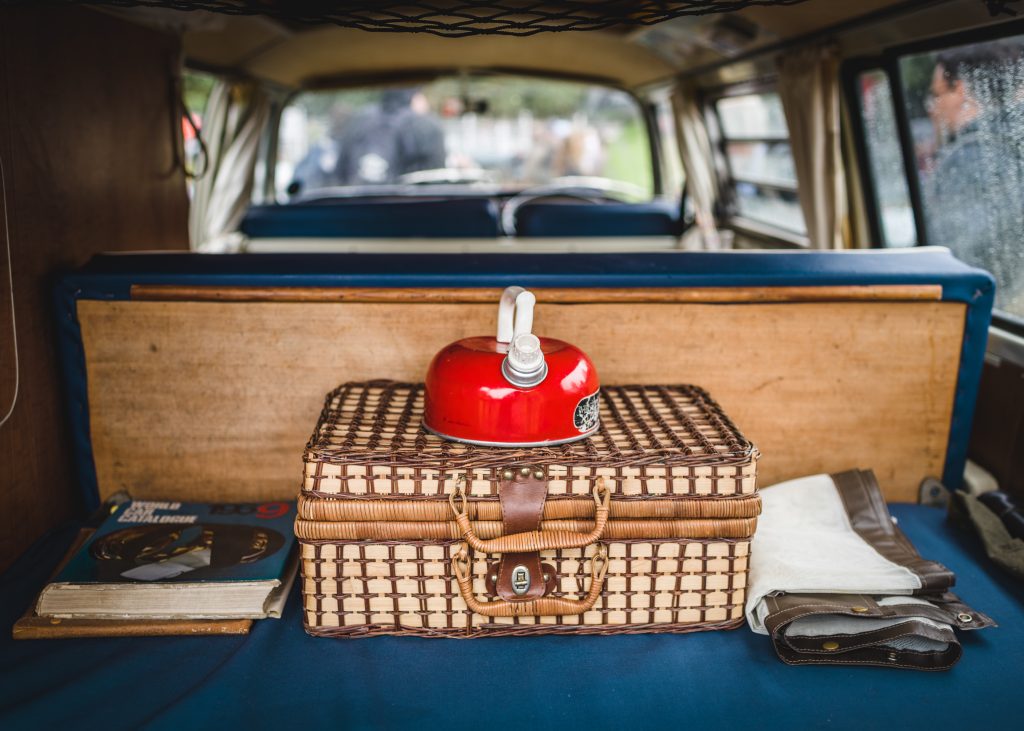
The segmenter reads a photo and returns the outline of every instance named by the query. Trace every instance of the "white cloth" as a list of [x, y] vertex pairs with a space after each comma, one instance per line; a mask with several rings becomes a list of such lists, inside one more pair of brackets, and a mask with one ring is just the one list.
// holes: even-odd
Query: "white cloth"
[[822, 474], [781, 483], [761, 490], [763, 509], [752, 544], [746, 614], [751, 630], [767, 635], [763, 620], [767, 612], [763, 599], [777, 593], [835, 593], [909, 595], [922, 586], [919, 577], [906, 568], [890, 561], [877, 552], [853, 530], [832, 477]]

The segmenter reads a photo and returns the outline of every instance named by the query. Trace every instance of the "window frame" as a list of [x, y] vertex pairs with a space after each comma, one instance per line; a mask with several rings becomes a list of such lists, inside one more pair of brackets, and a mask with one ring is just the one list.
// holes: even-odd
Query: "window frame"
[[[929, 246], [927, 229], [924, 225], [923, 197], [907, 115], [906, 102], [899, 62], [901, 57], [1001, 39], [1024, 34], [1024, 19], [1015, 19], [964, 31], [948, 33], [922, 40], [885, 47], [880, 54], [850, 58], [844, 61], [840, 67], [842, 96], [850, 112], [851, 131], [853, 135], [858, 177], [864, 192], [864, 203], [872, 238], [871, 248], [886, 248], [881, 243], [883, 239], [876, 187], [871, 170], [863, 124], [861, 102], [857, 86], [857, 77], [866, 71], [881, 70], [888, 77], [905, 175], [917, 233], [915, 246]], [[994, 326], [1019, 336], [1024, 336], [1024, 318], [1005, 311], [994, 308], [992, 318]]]
[[[209, 151], [203, 129], [210, 96], [207, 95], [202, 109], [194, 109], [189, 106], [185, 89], [187, 75], [197, 77], [202, 76], [207, 77], [212, 81], [210, 94], [219, 82], [224, 81], [227, 77], [223, 72], [206, 66], [185, 62], [181, 66], [177, 80], [182, 115], [190, 118], [190, 127], [198, 115], [199, 127], [193, 129], [203, 146], [204, 167], [198, 175], [194, 169], [190, 173], [186, 171], [188, 193], [190, 200], [193, 194], [195, 183], [206, 176], [209, 165]], [[184, 139], [182, 134], [180, 153], [182, 157], [182, 165], [187, 167], [185, 158]]]
[[[681, 144], [678, 135], [671, 98], [674, 88], [674, 84], [661, 84], [647, 87], [631, 95], [643, 106], [651, 150], [652, 160], [656, 163], [653, 200], [662, 200], [676, 203], [680, 221], [684, 220], [687, 195], [685, 171], [680, 158], [676, 157], [675, 163], [678, 167], [679, 180], [673, 190], [667, 190], [668, 174], [666, 167], [673, 164], [670, 160], [670, 152], [678, 156]], [[667, 136], [662, 133], [659, 117], [661, 111], [659, 107], [664, 104], [667, 108], [667, 113], [673, 118], [669, 133], [673, 144], [669, 147]]]
[[810, 242], [807, 235], [744, 216], [738, 212], [736, 189], [736, 182], [748, 183], [763, 188], [771, 188], [795, 193], [799, 202], [800, 192], [798, 181], [793, 187], [767, 184], [763, 181], [747, 180], [736, 177], [727, 153], [727, 145], [731, 142], [785, 142], [791, 145], [787, 122], [787, 135], [784, 139], [775, 137], [747, 137], [731, 139], [726, 136], [717, 104], [721, 99], [767, 93], [778, 94], [778, 79], [773, 75], [705, 90], [700, 97], [699, 102], [706, 120], [713, 122], [707, 126], [717, 171], [720, 214], [723, 222], [740, 233], [772, 243], [802, 248], [809, 247]]
[[[444, 77], [459, 77], [467, 74], [466, 69], [442, 68], [417, 73], [413, 71], [396, 74], [380, 74], [341, 79], [316, 79], [306, 85], [290, 89], [273, 105], [265, 131], [266, 143], [262, 151], [267, 172], [263, 190], [263, 204], [288, 205], [277, 197], [276, 182], [281, 116], [297, 97], [305, 93], [353, 90], [378, 86], [398, 86], [410, 83], [426, 84]], [[555, 75], [537, 72], [497, 69], [474, 69], [468, 73], [468, 77], [507, 77], [566, 82], [602, 87], [627, 94], [637, 107], [637, 114], [647, 134], [647, 143], [651, 164], [651, 201], [663, 199], [664, 184], [661, 160], [659, 131], [652, 106], [637, 90], [630, 89], [601, 78], [579, 75]], [[685, 188], [680, 195], [680, 210], [685, 203]]]
[[927, 230], [923, 225], [920, 184], [914, 164], [913, 142], [908, 132], [902, 86], [897, 93], [895, 84], [900, 83], [897, 59], [880, 55], [854, 58], [842, 62], [840, 70], [841, 93], [849, 110], [850, 132], [852, 136], [857, 166], [857, 173], [863, 194], [863, 202], [871, 239], [870, 247], [879, 249], [892, 248], [884, 244], [885, 236], [877, 185], [871, 163], [863, 117], [863, 108], [858, 81], [862, 74], [873, 71], [880, 71], [885, 75], [890, 88], [890, 102], [893, 107], [902, 167], [915, 226], [915, 242], [913, 247], [926, 245]]

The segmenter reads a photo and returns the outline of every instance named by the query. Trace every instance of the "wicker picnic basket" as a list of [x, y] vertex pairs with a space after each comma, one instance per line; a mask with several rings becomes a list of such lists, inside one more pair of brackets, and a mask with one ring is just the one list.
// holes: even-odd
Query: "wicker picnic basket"
[[305, 473], [295, 530], [300, 543], [305, 627], [314, 636], [349, 637], [389, 634], [462, 637], [564, 633], [682, 632], [736, 627], [742, 623], [750, 542], [761, 506], [755, 487], [757, 452], [704, 391], [692, 386], [605, 386], [601, 393], [601, 428], [592, 437], [570, 444], [529, 449], [482, 447], [442, 440], [422, 429], [423, 390], [420, 384], [381, 381], [345, 384], [330, 394], [305, 453]]

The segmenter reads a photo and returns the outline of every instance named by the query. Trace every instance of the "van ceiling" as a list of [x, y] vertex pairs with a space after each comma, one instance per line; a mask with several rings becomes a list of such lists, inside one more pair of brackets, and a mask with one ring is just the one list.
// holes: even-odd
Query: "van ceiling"
[[262, 79], [291, 88], [329, 81], [394, 75], [412, 71], [468, 69], [498, 69], [600, 79], [630, 89], [666, 80], [683, 71], [819, 30], [892, 6], [909, 6], [928, 3], [887, 0], [860, 0], [854, 4], [829, 0], [762, 0], [772, 6], [724, 1], [714, 3], [654, 3], [667, 6], [710, 5], [727, 8], [750, 5], [731, 13], [681, 16], [655, 25], [614, 26], [604, 30], [544, 32], [524, 37], [480, 35], [453, 38], [424, 33], [400, 32], [371, 32], [325, 22], [308, 24], [256, 15], [237, 15], [197, 10], [185, 12], [164, 8], [142, 7], [111, 11], [145, 23], [169, 27], [183, 34], [185, 56], [196, 65]]

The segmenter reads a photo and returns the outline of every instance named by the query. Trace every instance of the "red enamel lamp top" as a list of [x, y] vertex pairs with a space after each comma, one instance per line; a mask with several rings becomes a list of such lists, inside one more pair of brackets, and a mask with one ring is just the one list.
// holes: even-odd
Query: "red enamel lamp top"
[[[598, 427], [599, 380], [594, 365], [581, 350], [560, 340], [536, 337], [531, 332], [534, 295], [518, 287], [509, 287], [503, 295], [499, 313], [498, 337], [471, 337], [453, 343], [442, 349], [431, 362], [426, 379], [424, 425], [430, 431], [447, 439], [489, 446], [542, 446], [576, 441], [592, 434]], [[515, 313], [515, 328], [511, 322], [513, 309]]]

